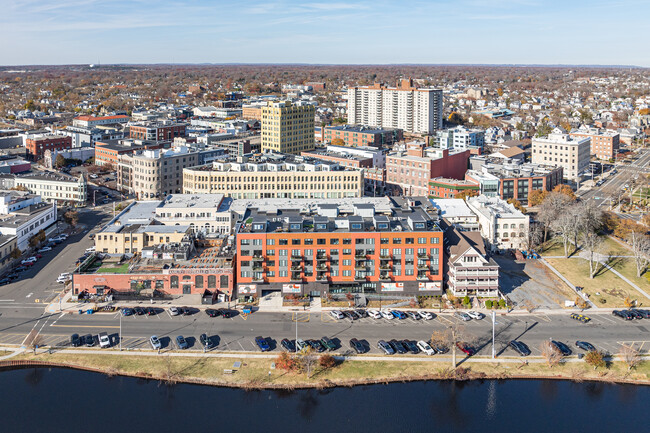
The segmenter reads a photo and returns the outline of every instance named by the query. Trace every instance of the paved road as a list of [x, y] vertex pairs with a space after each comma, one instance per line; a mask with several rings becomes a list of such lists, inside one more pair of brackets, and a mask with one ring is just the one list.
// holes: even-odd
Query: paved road
[[78, 234], [70, 236], [66, 241], [56, 247], [51, 251], [43, 254], [43, 258], [37, 261], [35, 265], [21, 274], [20, 278], [10, 284], [0, 287], [0, 305], [20, 308], [27, 307], [44, 309], [39, 303], [48, 302], [55, 298], [62, 289], [62, 285], [54, 282], [60, 273], [72, 271], [77, 258], [81, 256], [87, 248], [93, 245], [93, 241], [88, 238], [89, 232], [96, 232], [100, 223], [109, 221], [109, 215], [99, 209], [84, 209], [79, 212], [79, 224], [85, 226], [85, 230]]
[[[433, 331], [443, 331], [459, 320], [448, 314], [439, 315], [432, 321], [394, 320], [364, 318], [353, 322], [346, 320], [336, 321], [326, 314], [292, 313], [255, 313], [246, 319], [239, 315], [228, 319], [207, 317], [202, 311], [190, 316], [171, 317], [165, 309], [155, 316], [139, 316], [121, 317], [123, 348], [149, 348], [148, 339], [150, 335], [159, 335], [167, 349], [178, 334], [189, 338], [193, 350], [200, 350], [197, 339], [202, 332], [217, 338], [218, 343], [217, 351], [257, 351], [253, 338], [260, 335], [271, 339], [276, 346], [282, 338], [295, 339], [297, 322], [298, 337], [303, 339], [329, 337], [343, 345], [343, 350], [348, 349], [348, 340], [353, 337], [367, 340], [372, 353], [379, 353], [375, 346], [378, 339], [429, 339]], [[600, 349], [613, 354], [619, 352], [621, 343], [632, 344], [646, 354], [650, 349], [650, 321], [625, 322], [605, 313], [588, 314], [593, 320], [586, 325], [575, 321], [564, 314], [525, 314], [497, 316], [497, 352], [501, 351], [512, 338], [520, 339], [528, 344], [534, 355], [540, 355], [540, 343], [552, 337], [573, 346], [576, 339], [589, 341]], [[32, 329], [38, 330], [47, 345], [67, 344], [70, 333], [80, 334], [106, 332], [116, 341], [120, 331], [120, 313], [98, 313], [91, 315], [68, 314], [36, 315], [29, 311], [0, 306], [0, 344], [20, 344]], [[473, 320], [462, 325], [469, 339], [482, 347], [480, 354], [487, 355], [491, 354], [491, 321], [487, 318], [480, 321]], [[504, 355], [515, 356], [511, 349], [506, 349]]]
[[[650, 169], [650, 151], [647, 149], [643, 149], [637, 154], [638, 158], [630, 164], [621, 164], [616, 167], [618, 172], [617, 174], [608, 176], [606, 182], [599, 187], [595, 187], [581, 194], [581, 199], [593, 199], [602, 207], [610, 206], [612, 197], [615, 201], [623, 191], [623, 187], [627, 184], [631, 184], [634, 178], [641, 174], [648, 173]], [[634, 215], [624, 214], [620, 214], [622, 217], [635, 219]]]

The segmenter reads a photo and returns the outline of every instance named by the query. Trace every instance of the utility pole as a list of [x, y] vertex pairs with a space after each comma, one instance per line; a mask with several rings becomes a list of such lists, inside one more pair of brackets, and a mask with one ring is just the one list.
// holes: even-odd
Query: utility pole
[[123, 315], [120, 311], [120, 326], [118, 340], [119, 338], [119, 350], [122, 351], [122, 315]]
[[298, 317], [296, 313], [295, 317], [296, 321], [295, 319], [296, 325], [295, 323], [296, 332], [295, 347], [295, 351], [297, 354], [298, 350], [297, 344], [298, 338]]

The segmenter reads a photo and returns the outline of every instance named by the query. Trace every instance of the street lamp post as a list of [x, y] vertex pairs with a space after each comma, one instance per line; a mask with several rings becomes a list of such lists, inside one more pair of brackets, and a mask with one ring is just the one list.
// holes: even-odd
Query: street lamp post
[[495, 311], [492, 311], [492, 359], [495, 359], [495, 326], [496, 322]]
[[122, 351], [122, 314], [120, 311], [120, 326], [118, 340], [119, 338], [119, 350]]

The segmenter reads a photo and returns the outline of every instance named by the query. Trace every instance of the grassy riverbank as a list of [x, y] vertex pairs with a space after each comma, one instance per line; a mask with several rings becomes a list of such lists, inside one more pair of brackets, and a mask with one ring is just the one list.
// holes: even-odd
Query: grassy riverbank
[[[458, 379], [464, 380], [475, 379], [541, 378], [550, 377], [579, 381], [588, 380], [598, 380], [614, 382], [632, 382], [640, 384], [650, 384], [650, 362], [645, 362], [630, 372], [622, 362], [612, 362], [608, 367], [595, 370], [582, 362], [572, 362], [550, 367], [542, 363], [521, 363], [503, 362], [499, 363], [465, 362], [454, 372], [448, 362], [361, 361], [347, 361], [331, 368], [323, 368], [316, 364], [310, 377], [303, 373], [292, 373], [270, 368], [275, 359], [170, 357], [165, 355], [155, 356], [133, 356], [82, 354], [68, 354], [60, 352], [52, 354], [25, 354], [12, 358], [12, 360], [28, 360], [64, 364], [68, 366], [99, 370], [110, 375], [125, 375], [150, 378], [170, 383], [189, 382], [248, 388], [286, 388], [348, 386], [366, 383], [381, 383], [417, 380]], [[233, 363], [239, 360], [243, 364], [234, 374], [225, 371], [233, 368]]]

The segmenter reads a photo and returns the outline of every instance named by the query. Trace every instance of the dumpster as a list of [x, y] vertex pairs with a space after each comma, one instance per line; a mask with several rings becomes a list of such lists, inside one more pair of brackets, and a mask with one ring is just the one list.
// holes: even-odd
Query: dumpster
[[252, 310], [253, 309], [249, 306], [245, 306], [247, 307], [244, 307], [242, 311], [243, 311], [243, 314], [251, 314]]
[[94, 310], [93, 309], [89, 309], [85, 312], [88, 314], [93, 314]]

